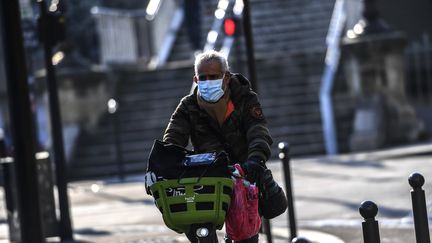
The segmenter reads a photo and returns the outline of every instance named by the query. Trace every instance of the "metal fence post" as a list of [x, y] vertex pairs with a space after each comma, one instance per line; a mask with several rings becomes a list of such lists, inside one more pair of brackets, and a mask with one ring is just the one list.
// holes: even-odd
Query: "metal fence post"
[[0, 41], [0, 46], [3, 50], [4, 68], [5, 75], [4, 80], [7, 84], [7, 94], [11, 128], [14, 150], [13, 156], [15, 169], [9, 174], [16, 177], [18, 220], [20, 228], [19, 232], [21, 242], [45, 243], [40, 222], [41, 217], [39, 201], [34, 199], [38, 198], [37, 175], [37, 169], [35, 157], [36, 146], [34, 142], [35, 132], [34, 126], [32, 125], [33, 115], [30, 108], [31, 104], [29, 97], [29, 86], [27, 80], [27, 67], [25, 61], [25, 53], [24, 49], [20, 15], [20, 1], [15, 0], [11, 1], [0, 1], [0, 34], [2, 37]]
[[253, 91], [257, 92], [258, 86], [257, 88], [256, 67], [254, 52], [253, 36], [251, 24], [250, 9], [250, 7], [249, 0], [244, 0], [243, 2], [244, 6], [243, 13], [243, 26], [245, 42], [246, 46], [247, 58], [249, 73], [250, 76], [249, 79], [251, 83], [252, 89]]
[[422, 187], [425, 181], [424, 177], [419, 173], [415, 172], [410, 175], [408, 179], [409, 183], [413, 189], [411, 191], [412, 204], [413, 210], [414, 224], [415, 228], [416, 240], [417, 243], [430, 243], [430, 239], [427, 212], [425, 198], [425, 193]]
[[281, 159], [283, 167], [285, 181], [286, 193], [288, 205], [288, 217], [290, 229], [290, 240], [293, 240], [297, 235], [297, 230], [295, 217], [294, 206], [294, 201], [292, 193], [291, 177], [290, 164], [289, 148], [289, 144], [285, 142], [281, 142], [278, 144], [279, 152], [279, 158]]
[[119, 120], [117, 111], [118, 107], [118, 103], [115, 99], [111, 98], [107, 103], [108, 107], [108, 111], [111, 115], [112, 117], [113, 133], [115, 145], [116, 158], [117, 164], [117, 170], [119, 178], [119, 180], [123, 182], [125, 178], [123, 159], [122, 150], [122, 146], [120, 138], [120, 133]]
[[38, 21], [40, 25], [39, 34], [42, 40], [44, 57], [45, 64], [47, 88], [49, 97], [49, 102], [51, 125], [51, 130], [53, 146], [56, 180], [57, 187], [60, 217], [59, 224], [59, 234], [62, 241], [73, 240], [73, 233], [68, 194], [67, 189], [66, 173], [67, 168], [66, 164], [65, 153], [63, 138], [63, 131], [59, 98], [58, 91], [58, 85], [56, 75], [56, 71], [52, 61], [53, 51], [54, 46], [59, 39], [53, 38], [61, 33], [54, 33], [53, 22], [52, 17], [54, 16], [52, 12], [48, 11], [45, 0], [38, 0], [37, 2], [39, 6], [40, 13]]
[[378, 212], [378, 208], [376, 204], [374, 202], [370, 201], [365, 201], [361, 203], [359, 210], [359, 211], [361, 215], [364, 219], [365, 220], [362, 224], [364, 243], [380, 243], [379, 229], [378, 225], [378, 221], [375, 220], [375, 216], [376, 216]]

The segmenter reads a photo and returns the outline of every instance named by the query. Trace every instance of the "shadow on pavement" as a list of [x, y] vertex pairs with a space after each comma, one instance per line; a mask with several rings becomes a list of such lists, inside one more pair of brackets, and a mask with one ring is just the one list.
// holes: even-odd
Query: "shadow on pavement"
[[[358, 211], [360, 205], [360, 201], [359, 203], [354, 203], [337, 199], [320, 197], [314, 197], [312, 196], [308, 197], [302, 196], [300, 196], [296, 199], [303, 200], [327, 202], [333, 204], [337, 204], [345, 207], [352, 210], [357, 211]], [[401, 218], [407, 216], [411, 212], [410, 210], [400, 209], [391, 208], [383, 206], [379, 206], [379, 213], [380, 217], [397, 218]], [[361, 218], [360, 214], [358, 218]]]
[[90, 228], [81, 228], [83, 229], [78, 229], [74, 230], [74, 233], [82, 235], [90, 235], [97, 236], [110, 235], [111, 233], [111, 232], [103, 230], [97, 230]]

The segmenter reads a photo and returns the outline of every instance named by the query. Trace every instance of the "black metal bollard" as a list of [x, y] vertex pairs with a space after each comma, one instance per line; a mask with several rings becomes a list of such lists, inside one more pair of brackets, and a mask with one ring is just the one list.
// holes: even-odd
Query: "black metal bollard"
[[425, 198], [425, 193], [422, 187], [425, 181], [424, 177], [419, 173], [415, 172], [410, 175], [408, 179], [409, 183], [413, 189], [411, 191], [412, 204], [413, 210], [414, 224], [415, 228], [416, 240], [417, 243], [430, 243], [430, 239], [427, 212]]
[[364, 218], [365, 222], [362, 222], [362, 226], [363, 232], [364, 243], [380, 243], [380, 237], [379, 232], [378, 221], [375, 220], [375, 216], [376, 216], [378, 212], [378, 208], [376, 204], [374, 202], [370, 201], [365, 201], [361, 203], [359, 210], [359, 211], [362, 217]]
[[290, 242], [293, 243], [311, 243], [309, 240], [303, 237], [296, 237]]
[[294, 201], [292, 191], [291, 178], [290, 163], [289, 148], [289, 144], [285, 142], [281, 142], [278, 144], [279, 152], [279, 157], [282, 161], [285, 181], [287, 201], [288, 203], [288, 217], [290, 228], [290, 240], [293, 240], [297, 235], [297, 230], [295, 217], [294, 206]]

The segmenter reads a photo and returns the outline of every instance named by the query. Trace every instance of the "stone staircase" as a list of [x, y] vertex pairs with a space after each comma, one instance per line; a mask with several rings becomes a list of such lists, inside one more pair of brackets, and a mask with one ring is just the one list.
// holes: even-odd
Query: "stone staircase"
[[[140, 72], [123, 70], [116, 73], [122, 81], [117, 84], [117, 96], [119, 107], [115, 115], [107, 114], [101, 118], [98, 126], [91, 134], [82, 132], [78, 138], [74, 156], [69, 171], [69, 179], [72, 180], [103, 176], [112, 176], [118, 174], [118, 165], [123, 162], [123, 169], [125, 174], [141, 172], [145, 171], [148, 154], [154, 139], [160, 139], [172, 113], [176, 107], [181, 97], [189, 92], [192, 82], [193, 69], [191, 64], [184, 68], [170, 68], [153, 71], [144, 71]], [[115, 129], [116, 124], [118, 128], [116, 134]]]
[[[264, 112], [268, 120], [270, 130], [275, 142], [273, 146], [273, 155], [277, 157], [277, 143], [283, 141], [291, 143], [291, 155], [297, 157], [325, 153], [319, 101], [319, 92], [324, 64], [326, 48], [325, 40], [333, 8], [334, 1], [270, 1], [256, 0], [251, 2], [251, 12], [257, 67], [258, 90], [263, 104]], [[350, 128], [349, 124], [342, 123], [350, 115], [346, 105], [339, 106], [334, 101], [337, 114], [335, 120], [341, 122], [337, 124], [339, 131], [338, 136], [342, 142]], [[346, 151], [346, 146], [342, 144], [341, 149]]]
[[[262, 102], [264, 113], [268, 120], [270, 131], [274, 139], [273, 156], [277, 158], [277, 142], [286, 141], [291, 144], [291, 155], [297, 157], [325, 153], [319, 104], [319, 91], [326, 47], [325, 39], [333, 7], [334, 1], [305, 0], [281, 1], [251, 0], [251, 14], [254, 38], [259, 96]], [[189, 92], [193, 72], [191, 50], [187, 37], [186, 30], [182, 27], [175, 42], [169, 61], [165, 68], [155, 71], [119, 71], [120, 81], [117, 88], [120, 105], [117, 115], [121, 155], [126, 173], [144, 172], [146, 165], [147, 155], [154, 139], [161, 138], [165, 127], [180, 98]], [[107, 114], [100, 122], [98, 129], [91, 134], [81, 134], [77, 143], [75, 156], [70, 171], [70, 180], [99, 176], [107, 176], [116, 174], [118, 161], [115, 139], [113, 132], [114, 117]], [[348, 97], [341, 95], [335, 98], [335, 104], [338, 138], [342, 152], [347, 149], [344, 142], [351, 128], [349, 120], [352, 116], [350, 109], [352, 103]], [[248, 77], [245, 57], [244, 42], [243, 38], [238, 38], [230, 57], [233, 72], [243, 72]], [[203, 39], [211, 25], [215, 3], [211, 1], [202, 1], [203, 21]]]

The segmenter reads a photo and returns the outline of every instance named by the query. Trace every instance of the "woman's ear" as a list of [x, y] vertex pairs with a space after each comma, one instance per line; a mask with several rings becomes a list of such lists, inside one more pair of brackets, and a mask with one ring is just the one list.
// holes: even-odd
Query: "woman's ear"
[[196, 75], [194, 75], [193, 78], [193, 82], [197, 83], [198, 81], [198, 79]]

